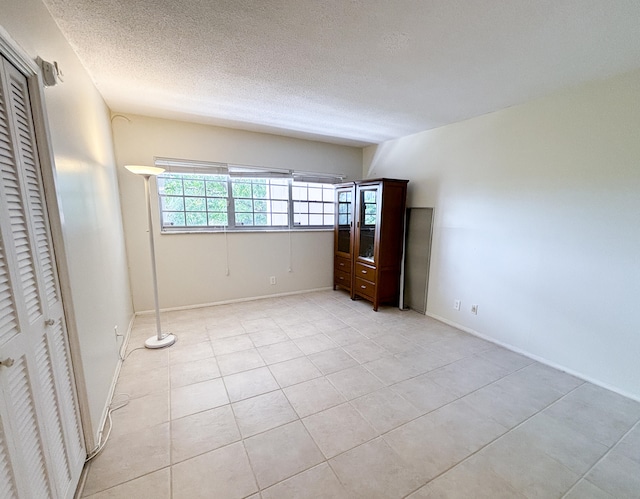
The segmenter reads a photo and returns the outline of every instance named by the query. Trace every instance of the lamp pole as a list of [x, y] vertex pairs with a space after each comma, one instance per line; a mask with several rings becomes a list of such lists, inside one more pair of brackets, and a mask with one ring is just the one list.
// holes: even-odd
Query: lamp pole
[[143, 177], [145, 186], [145, 198], [147, 213], [147, 221], [148, 229], [153, 288], [154, 302], [156, 322], [156, 335], [149, 338], [145, 341], [145, 348], [156, 349], [171, 346], [175, 341], [175, 336], [169, 333], [165, 334], [162, 333], [160, 315], [156, 264], [155, 245], [153, 230], [153, 224], [151, 208], [150, 191], [150, 177], [160, 174], [165, 170], [161, 168], [129, 165], [124, 167], [130, 171]]

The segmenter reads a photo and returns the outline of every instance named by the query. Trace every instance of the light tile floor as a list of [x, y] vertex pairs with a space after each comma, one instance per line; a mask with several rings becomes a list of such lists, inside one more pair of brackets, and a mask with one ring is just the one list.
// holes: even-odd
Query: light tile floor
[[176, 345], [160, 351], [138, 349], [154, 331], [153, 317], [137, 317], [114, 400], [130, 397], [129, 404], [113, 413], [113, 433], [104, 451], [91, 463], [84, 490], [85, 498], [230, 498], [345, 498], [528, 497], [607, 498], [640, 497], [640, 404], [415, 313], [386, 307], [375, 313], [367, 301], [351, 301], [343, 291], [328, 291], [162, 314], [165, 329], [179, 336]]

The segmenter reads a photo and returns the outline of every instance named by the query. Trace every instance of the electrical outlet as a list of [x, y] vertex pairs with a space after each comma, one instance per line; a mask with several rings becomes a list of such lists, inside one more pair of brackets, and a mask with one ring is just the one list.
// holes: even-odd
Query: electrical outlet
[[455, 300], [454, 303], [454, 309], [458, 311], [460, 310], [461, 305], [461, 301], [459, 300]]
[[475, 315], [479, 314], [478, 313], [478, 306], [479, 305], [475, 304], [471, 306], [471, 313]]
[[271, 276], [270, 279], [270, 284], [272, 285], [276, 285], [277, 281], [276, 282], [276, 278], [275, 276]]

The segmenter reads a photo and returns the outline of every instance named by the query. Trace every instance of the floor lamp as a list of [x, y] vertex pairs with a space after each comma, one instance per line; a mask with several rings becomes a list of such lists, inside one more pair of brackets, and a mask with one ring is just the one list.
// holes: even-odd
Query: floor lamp
[[148, 227], [152, 274], [153, 278], [153, 286], [157, 335], [149, 338], [145, 341], [145, 347], [152, 349], [164, 348], [175, 344], [176, 337], [172, 334], [167, 333], [163, 334], [161, 328], [159, 306], [155, 250], [150, 196], [150, 177], [158, 175], [165, 171], [161, 168], [148, 166], [130, 165], [124, 167], [131, 172], [144, 177], [145, 189], [145, 196], [148, 220]]

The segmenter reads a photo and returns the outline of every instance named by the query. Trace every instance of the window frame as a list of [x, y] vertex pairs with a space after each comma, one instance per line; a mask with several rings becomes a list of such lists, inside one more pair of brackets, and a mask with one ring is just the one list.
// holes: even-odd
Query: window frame
[[[158, 205], [160, 220], [160, 234], [239, 232], [271, 232], [296, 230], [324, 231], [333, 230], [335, 221], [335, 207], [331, 225], [301, 225], [295, 223], [295, 201], [293, 197], [294, 183], [304, 183], [308, 192], [309, 184], [316, 184], [321, 187], [322, 194], [329, 187], [333, 188], [332, 201], [317, 201], [323, 205], [323, 221], [326, 214], [324, 204], [335, 204], [335, 189], [330, 177], [322, 178], [305, 179], [279, 175], [259, 174], [243, 176], [236, 176], [214, 171], [176, 171], [168, 170], [158, 176], [156, 180], [156, 191], [158, 198]], [[226, 199], [227, 211], [227, 225], [187, 225], [187, 213], [186, 200], [191, 197], [204, 198], [204, 212], [195, 212], [205, 214], [209, 223], [208, 199]], [[255, 198], [252, 193], [252, 198], [233, 197], [233, 181], [240, 183], [250, 181], [252, 186], [257, 179], [266, 181], [269, 187], [272, 181], [286, 181], [287, 199]], [[255, 214], [264, 212], [255, 211], [255, 201], [283, 201], [287, 204], [286, 225], [267, 225], [255, 224]], [[163, 200], [168, 197], [177, 197], [182, 199], [182, 211], [184, 215], [185, 225], [165, 225], [165, 213], [178, 212], [181, 210], [168, 210], [163, 207]], [[252, 213], [254, 217], [254, 224], [250, 225], [237, 224], [235, 202], [239, 199], [252, 199], [253, 211], [246, 213]], [[208, 176], [220, 177], [224, 176], [226, 183], [226, 198], [207, 195], [206, 182]], [[204, 177], [204, 192], [202, 196], [185, 194], [184, 187], [184, 177], [190, 175]], [[161, 192], [162, 181], [168, 177], [176, 177], [182, 179], [183, 185], [182, 194], [177, 196]], [[272, 214], [271, 209], [263, 213]], [[281, 211], [275, 214], [282, 215]]]

